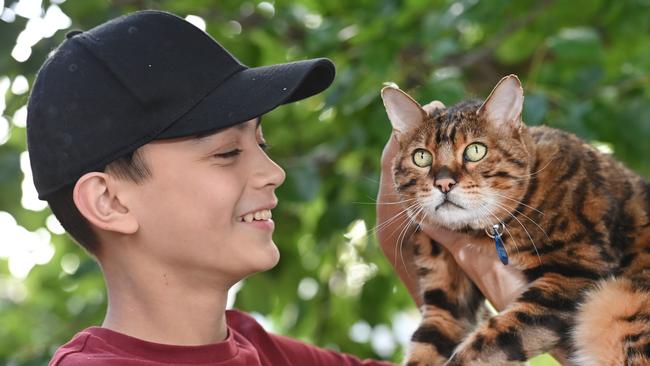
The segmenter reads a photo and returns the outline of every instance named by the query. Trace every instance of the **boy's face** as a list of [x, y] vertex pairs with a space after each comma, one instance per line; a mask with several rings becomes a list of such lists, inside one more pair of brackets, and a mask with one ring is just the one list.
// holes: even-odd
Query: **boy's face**
[[[284, 180], [285, 172], [268, 157], [261, 146], [264, 142], [258, 120], [254, 119], [205, 137], [155, 141], [140, 148], [153, 176], [141, 185], [134, 184], [129, 190], [130, 209], [137, 218], [139, 225], [137, 235], [147, 258], [151, 259], [154, 266], [162, 266], [179, 275], [222, 281], [228, 286], [250, 274], [272, 268], [279, 259], [279, 252], [272, 239], [274, 226], [273, 221], [268, 219], [268, 211], [276, 206], [277, 202], [274, 191]], [[258, 219], [248, 223], [245, 216], [256, 213]]]

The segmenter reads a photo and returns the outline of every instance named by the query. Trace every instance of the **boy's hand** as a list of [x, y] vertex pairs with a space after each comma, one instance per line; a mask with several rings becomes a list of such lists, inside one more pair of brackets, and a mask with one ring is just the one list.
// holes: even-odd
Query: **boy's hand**
[[[522, 293], [526, 283], [521, 272], [513, 267], [502, 264], [492, 250], [494, 245], [489, 237], [478, 239], [438, 227], [424, 227], [420, 228], [434, 240], [446, 248], [453, 256], [459, 265], [497, 310], [501, 311]], [[408, 241], [398, 239], [413, 233], [415, 228], [404, 213], [400, 214], [405, 208], [393, 186], [391, 169], [393, 160], [399, 148], [395, 135], [391, 136], [382, 153], [380, 185], [377, 200], [377, 237], [383, 251], [404, 283], [417, 304], [422, 305], [417, 287], [417, 279], [413, 271], [407, 272], [407, 267], [412, 261], [412, 249], [406, 246]]]

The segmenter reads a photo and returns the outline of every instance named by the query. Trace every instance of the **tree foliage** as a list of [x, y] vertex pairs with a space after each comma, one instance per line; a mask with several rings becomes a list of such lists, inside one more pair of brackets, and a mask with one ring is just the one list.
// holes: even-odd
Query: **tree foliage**
[[[391, 130], [378, 94], [383, 82], [394, 81], [422, 102], [438, 99], [449, 105], [469, 96], [484, 97], [501, 76], [515, 72], [522, 79], [526, 93], [524, 119], [529, 125], [546, 124], [573, 132], [613, 154], [646, 177], [650, 176], [650, 91], [650, 0], [581, 0], [569, 1], [388, 0], [328, 1], [302, 0], [251, 1], [163, 0], [45, 0], [41, 10], [58, 6], [71, 20], [71, 28], [88, 29], [108, 19], [137, 9], [152, 8], [204, 18], [208, 31], [247, 65], [254, 66], [324, 56], [336, 62], [338, 73], [333, 86], [323, 94], [273, 111], [265, 120], [265, 133], [271, 146], [270, 154], [288, 171], [287, 181], [278, 191], [280, 203], [274, 215], [278, 224], [275, 236], [283, 257], [274, 270], [247, 279], [236, 296], [236, 307], [263, 315], [273, 330], [323, 346], [332, 347], [364, 357], [383, 357], [399, 361], [401, 346], [391, 353], [391, 342], [405, 338], [402, 324], [413, 320], [414, 306], [381, 253], [372, 235], [380, 153]], [[99, 268], [56, 227], [47, 208], [26, 201], [31, 182], [26, 167], [24, 118], [28, 92], [20, 89], [25, 77], [30, 86], [41, 63], [52, 49], [64, 39], [64, 28], [34, 43], [30, 57], [20, 63], [11, 55], [18, 41], [26, 42], [24, 32], [32, 21], [18, 14], [22, 1], [6, 1], [0, 32], [0, 90], [5, 93], [0, 109], [0, 363], [11, 365], [44, 365], [56, 348], [80, 329], [101, 322], [107, 304]], [[16, 274], [27, 259], [37, 263], [25, 277]], [[35, 249], [26, 243], [46, 242], [46, 248]], [[535, 365], [554, 364], [547, 358], [537, 358]], [[42, 19], [44, 12], [37, 10], [35, 17]]]

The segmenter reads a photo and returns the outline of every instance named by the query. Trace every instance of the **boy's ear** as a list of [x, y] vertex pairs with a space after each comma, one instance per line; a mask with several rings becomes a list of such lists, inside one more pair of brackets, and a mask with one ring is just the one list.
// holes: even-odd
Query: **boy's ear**
[[524, 95], [521, 83], [516, 75], [512, 74], [503, 78], [499, 81], [486, 100], [478, 110], [477, 114], [484, 114], [488, 121], [498, 128], [507, 125], [514, 126], [519, 126], [521, 123], [521, 115], [523, 107]]
[[393, 86], [386, 86], [381, 91], [381, 96], [389, 118], [398, 138], [400, 134], [418, 127], [422, 124], [428, 113], [416, 101], [403, 91]]
[[115, 191], [115, 187], [111, 184], [111, 177], [105, 173], [99, 172], [90, 172], [78, 179], [73, 191], [73, 199], [75, 204], [82, 215], [93, 225], [103, 230], [124, 234], [133, 234], [138, 230], [139, 224], [135, 216], [130, 212], [128, 208], [121, 203]]

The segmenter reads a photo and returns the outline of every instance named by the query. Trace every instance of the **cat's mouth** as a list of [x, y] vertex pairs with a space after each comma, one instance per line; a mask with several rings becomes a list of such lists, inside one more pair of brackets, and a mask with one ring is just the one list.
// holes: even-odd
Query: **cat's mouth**
[[440, 208], [447, 207], [456, 207], [462, 209], [464, 209], [464, 207], [463, 207], [449, 199], [448, 197], [445, 197], [443, 201], [434, 208], [435, 212], [436, 211]]

